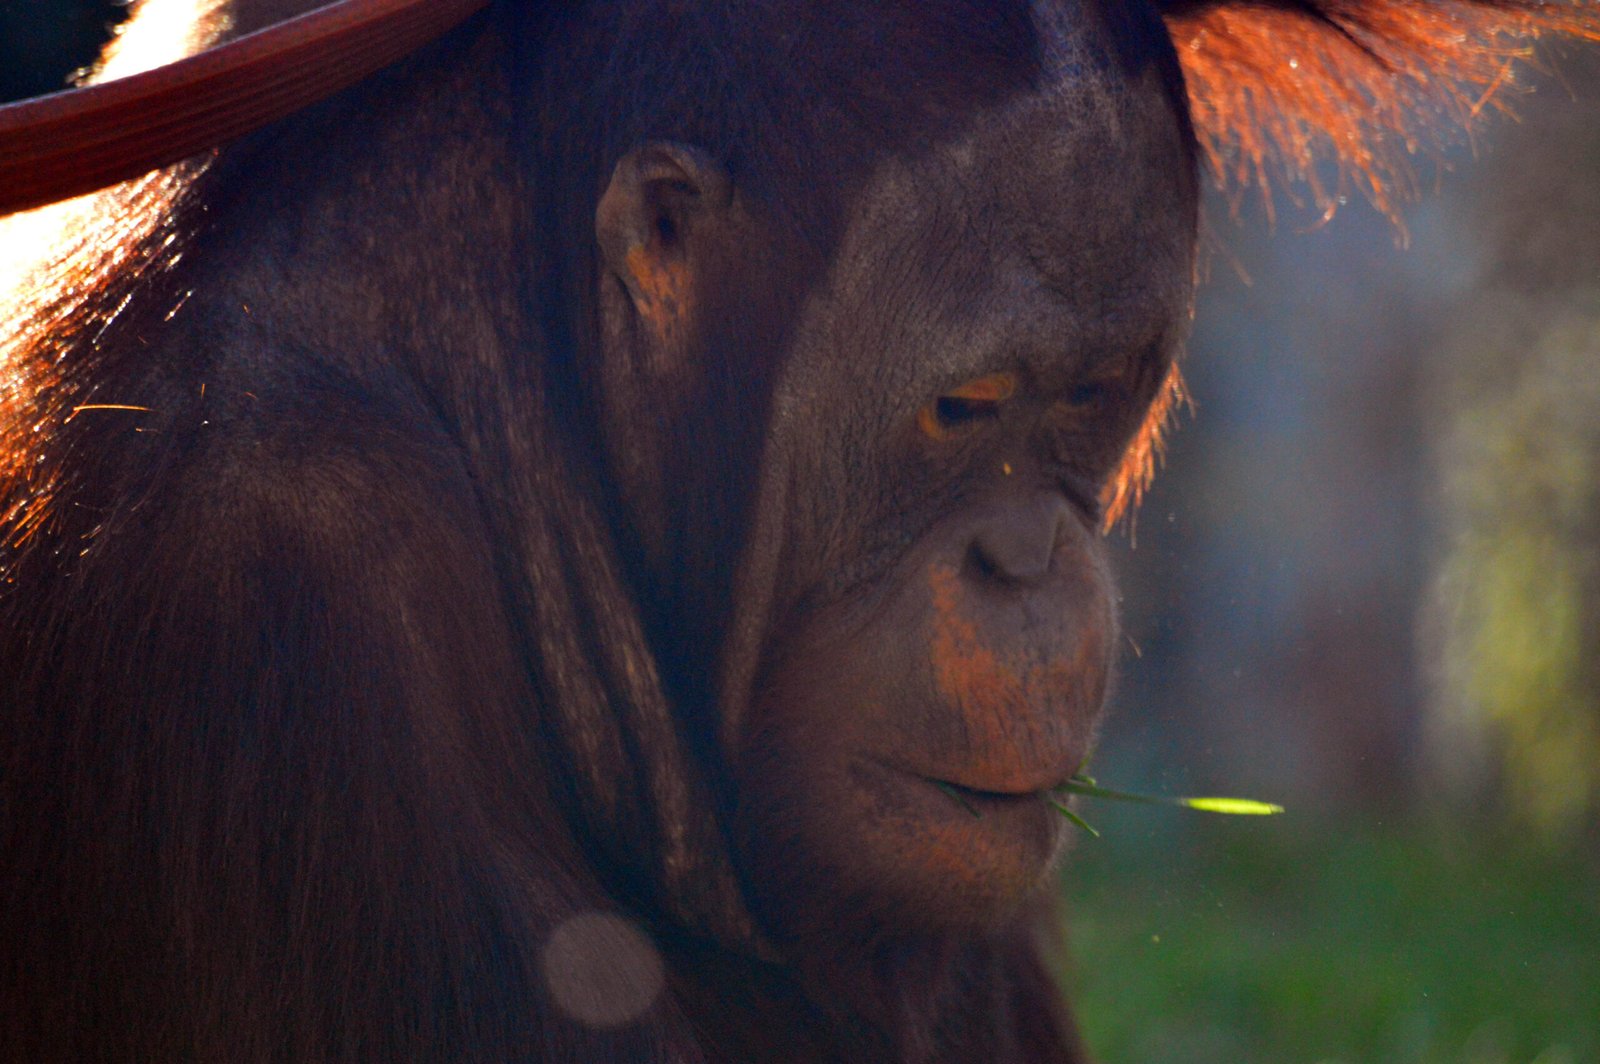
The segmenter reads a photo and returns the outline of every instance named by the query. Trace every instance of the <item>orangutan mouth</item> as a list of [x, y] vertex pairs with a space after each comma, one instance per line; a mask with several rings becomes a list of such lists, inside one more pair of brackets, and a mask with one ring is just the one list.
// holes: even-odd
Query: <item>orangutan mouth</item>
[[985, 810], [997, 811], [1038, 802], [1046, 795], [1048, 789], [1010, 790], [989, 790], [970, 787], [949, 781], [930, 777], [922, 777], [931, 785], [975, 817], [981, 816]]

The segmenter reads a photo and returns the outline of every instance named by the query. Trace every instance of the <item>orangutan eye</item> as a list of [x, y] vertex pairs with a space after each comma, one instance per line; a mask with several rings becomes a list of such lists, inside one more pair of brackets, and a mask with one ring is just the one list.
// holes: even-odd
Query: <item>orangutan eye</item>
[[935, 440], [945, 440], [976, 424], [997, 417], [1002, 406], [1016, 392], [1015, 374], [999, 373], [984, 376], [964, 383], [940, 395], [918, 411], [918, 426], [924, 434]]

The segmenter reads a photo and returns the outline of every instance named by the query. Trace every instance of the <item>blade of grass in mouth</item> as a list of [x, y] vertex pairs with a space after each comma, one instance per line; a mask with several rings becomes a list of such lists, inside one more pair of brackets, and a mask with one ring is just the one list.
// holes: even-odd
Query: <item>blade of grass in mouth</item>
[[[1075, 775], [1064, 784], [1043, 796], [1049, 805], [1075, 825], [1096, 838], [1101, 837], [1099, 832], [1057, 796], [1074, 795], [1144, 804], [1173, 806], [1226, 815], [1273, 815], [1285, 812], [1284, 806], [1250, 799], [1227, 797], [1197, 797], [1150, 795], [1101, 787], [1091, 776]], [[981, 817], [979, 810], [955, 787], [943, 781], [931, 781], [940, 790], [976, 819]]]
[[1046, 799], [1053, 808], [1075, 825], [1095, 838], [1101, 837], [1099, 832], [1091, 825], [1062, 802], [1053, 797], [1048, 797]]
[[1075, 776], [1056, 789], [1056, 793], [1078, 794], [1090, 797], [1146, 804], [1179, 806], [1207, 812], [1231, 815], [1270, 815], [1284, 813], [1284, 806], [1250, 799], [1226, 797], [1189, 797], [1150, 795], [1101, 787], [1091, 777]]
[[981, 814], [967, 799], [951, 785], [942, 781], [932, 781], [937, 788], [956, 802], [974, 818], [980, 818]]

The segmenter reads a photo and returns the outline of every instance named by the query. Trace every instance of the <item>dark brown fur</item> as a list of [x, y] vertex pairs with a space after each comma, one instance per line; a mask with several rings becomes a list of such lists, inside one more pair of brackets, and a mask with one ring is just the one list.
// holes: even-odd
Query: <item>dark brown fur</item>
[[[1004, 819], [1012, 780], [1081, 759], [1104, 693], [1116, 618], [1094, 529], [1137, 496], [1173, 401], [1194, 234], [1194, 159], [1178, 61], [1183, 61], [1206, 150], [1233, 135], [1253, 159], [1272, 122], [1208, 94], [1242, 59], [1185, 47], [1220, 19], [1305, 19], [1264, 5], [1175, 4], [1176, 56], [1152, 6], [1062, 4], [1092, 49], [1051, 66], [1024, 6], [949, 2], [684, 5], [642, 1], [573, 7], [508, 2], [370, 81], [221, 153], [104, 195], [13, 299], [0, 404], [0, 1060], [1078, 1061], [1084, 1057], [1052, 975], [1054, 923], [1034, 821], [992, 844], [963, 820], [887, 836], [818, 765], [840, 741], [946, 752], [926, 779], [972, 770]], [[694, 252], [630, 278], [596, 215], [644, 144], [686, 145], [687, 191], [667, 183], [659, 242]], [[915, 412], [974, 374], [986, 343], [1034, 389], [951, 442], [917, 437]], [[1345, 3], [1296, 26], [1323, 79], [1349, 69], [1348, 44], [1401, 5]], [[623, 938], [578, 939], [587, 992], [550, 967], [553, 943], [596, 912], [625, 919]], [[951, 706], [915, 696], [922, 624], [944, 625]], [[1087, 118], [1035, 152], [1047, 67]], [[975, 841], [949, 882], [932, 874], [922, 836]], [[1021, 242], [1037, 283], [1018, 296], [985, 287]], [[1418, 5], [1541, 26], [1538, 4]], [[949, 597], [915, 583], [950, 558], [982, 557]], [[986, 684], [1014, 699], [1012, 718], [956, 704]], [[290, 13], [294, 3], [244, 3], [244, 28]], [[732, 205], [680, 204], [715, 187], [715, 170], [733, 183]], [[567, 991], [602, 1011], [647, 990], [643, 1007], [597, 1021]]]

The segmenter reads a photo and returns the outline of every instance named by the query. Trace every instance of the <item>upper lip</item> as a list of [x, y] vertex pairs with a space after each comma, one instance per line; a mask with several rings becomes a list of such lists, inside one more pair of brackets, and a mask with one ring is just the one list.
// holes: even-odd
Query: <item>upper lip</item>
[[955, 787], [961, 790], [982, 796], [1009, 797], [1034, 796], [1060, 785], [1060, 781], [1052, 778], [1052, 782], [1036, 785], [1014, 784], [1010, 781], [1004, 781], [999, 785], [978, 786], [960, 781], [941, 779], [937, 777], [927, 777], [933, 782]]
[[925, 771], [914, 769], [900, 769], [911, 775], [919, 777], [931, 783], [950, 786], [982, 796], [1015, 797], [1034, 795], [1060, 787], [1073, 773], [1073, 769], [1042, 768], [1031, 771], [1022, 771], [993, 775], [980, 772], [962, 772], [949, 770]]

